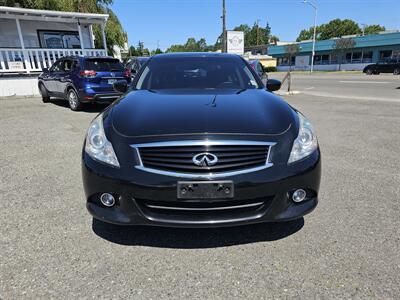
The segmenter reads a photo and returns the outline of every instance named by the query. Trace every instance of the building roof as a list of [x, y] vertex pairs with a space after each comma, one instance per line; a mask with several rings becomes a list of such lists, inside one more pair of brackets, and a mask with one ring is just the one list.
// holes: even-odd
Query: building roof
[[0, 18], [13, 19], [18, 18], [24, 20], [44, 20], [49, 21], [70, 22], [95, 23], [105, 23], [110, 15], [107, 14], [99, 14], [89, 13], [71, 12], [57, 11], [43, 10], [22, 8], [18, 7], [14, 7], [0, 6]]
[[[400, 45], [400, 31], [396, 31], [392, 32], [387, 32], [378, 34], [362, 36], [356, 36], [352, 37], [355, 42], [355, 48], [377, 47], [381, 46]], [[332, 51], [334, 43], [337, 38], [326, 40], [316, 41], [315, 47], [315, 51]], [[278, 56], [286, 53], [285, 44], [280, 46], [270, 46], [268, 49], [268, 54], [273, 56], [276, 55]], [[295, 43], [299, 46], [299, 53], [308, 53], [312, 52], [312, 41], [306, 41], [302, 42]], [[350, 38], [348, 37], [342, 37], [345, 38]]]

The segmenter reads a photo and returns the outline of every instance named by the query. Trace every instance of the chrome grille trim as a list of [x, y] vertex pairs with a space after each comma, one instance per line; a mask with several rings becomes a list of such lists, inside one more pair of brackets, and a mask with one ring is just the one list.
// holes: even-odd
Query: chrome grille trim
[[145, 204], [147, 207], [156, 209], [173, 210], [195, 211], [207, 211], [224, 210], [228, 210], [244, 208], [255, 207], [260, 206], [264, 204], [264, 202], [255, 202], [257, 203], [252, 203], [239, 205], [223, 206], [219, 207], [199, 208], [184, 207], [166, 206], [155, 205]]
[[[262, 170], [274, 166], [270, 159], [271, 148], [277, 143], [273, 142], [254, 141], [242, 140], [183, 140], [177, 141], [155, 142], [130, 145], [136, 152], [140, 164], [135, 166], [136, 169], [161, 175], [184, 178], [200, 178], [211, 179], [231, 176], [254, 172]], [[179, 146], [268, 146], [268, 151], [266, 160], [264, 165], [232, 171], [197, 174], [181, 172], [175, 172], [146, 167], [143, 164], [139, 150], [140, 148], [155, 147], [176, 147]]]

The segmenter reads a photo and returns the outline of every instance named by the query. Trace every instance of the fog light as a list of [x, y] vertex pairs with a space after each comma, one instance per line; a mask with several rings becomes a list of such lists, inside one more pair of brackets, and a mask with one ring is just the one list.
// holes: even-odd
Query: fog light
[[297, 203], [301, 202], [306, 198], [307, 194], [305, 190], [301, 189], [297, 189], [294, 193], [293, 191], [292, 198], [292, 200]]
[[109, 207], [113, 206], [115, 204], [115, 200], [113, 196], [114, 195], [112, 195], [108, 193], [103, 193], [100, 198], [101, 202], [104, 206]]

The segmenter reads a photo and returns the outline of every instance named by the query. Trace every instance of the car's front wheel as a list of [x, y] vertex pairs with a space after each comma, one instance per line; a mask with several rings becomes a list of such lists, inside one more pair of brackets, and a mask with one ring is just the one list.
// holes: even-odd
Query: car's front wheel
[[81, 103], [77, 94], [74, 89], [70, 88], [72, 89], [68, 90], [67, 97], [67, 101], [68, 99], [69, 105], [71, 110], [76, 111], [80, 110], [82, 107], [82, 103]]
[[46, 103], [50, 101], [50, 97], [48, 92], [44, 85], [42, 84], [39, 85], [40, 95], [41, 93], [43, 103]]

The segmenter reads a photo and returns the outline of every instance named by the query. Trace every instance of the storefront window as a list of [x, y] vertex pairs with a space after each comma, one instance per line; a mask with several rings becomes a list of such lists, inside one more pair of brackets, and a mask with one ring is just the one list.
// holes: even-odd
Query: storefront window
[[362, 62], [365, 63], [370, 63], [372, 62], [373, 52], [371, 51], [366, 51], [364, 52], [363, 53], [363, 57]]
[[64, 49], [62, 48], [71, 49], [78, 49], [81, 47], [78, 32], [62, 31], [48, 31], [38, 30], [38, 33], [41, 47], [43, 48]]
[[392, 50], [386, 50], [384, 51], [380, 51], [380, 60], [385, 60], [391, 57], [392, 57]]
[[362, 53], [363, 52], [353, 52], [352, 59], [352, 63], [361, 63]]

